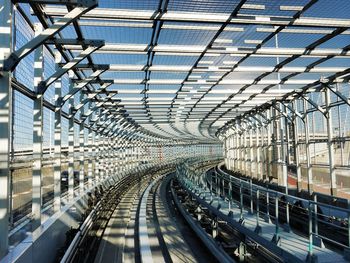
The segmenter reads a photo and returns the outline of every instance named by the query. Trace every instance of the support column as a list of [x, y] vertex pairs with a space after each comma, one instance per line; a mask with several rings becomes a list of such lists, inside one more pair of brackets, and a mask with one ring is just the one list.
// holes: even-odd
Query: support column
[[[11, 79], [12, 75], [11, 72], [2, 72], [0, 79], [0, 146], [0, 194], [0, 259], [7, 253], [8, 249], [9, 218], [10, 180], [9, 158], [10, 154], [10, 132], [12, 125], [11, 121], [12, 111], [12, 96]], [[0, 68], [2, 68], [4, 63], [4, 59], [11, 53], [12, 49], [12, 2], [7, 0], [0, 0], [0, 26], [2, 29], [0, 32]]]
[[95, 186], [100, 180], [99, 173], [99, 157], [100, 153], [99, 142], [100, 137], [95, 130], [94, 135], [93, 149], [94, 155], [93, 153], [94, 163], [94, 182]]
[[113, 173], [113, 177], [118, 179], [117, 162], [118, 162], [117, 147], [117, 140], [114, 134], [113, 133], [112, 142], [112, 146], [113, 160], [112, 167]]
[[255, 130], [256, 140], [256, 175], [257, 179], [260, 180], [262, 178], [261, 159], [260, 155], [262, 154], [261, 151], [261, 147], [262, 141], [260, 135], [260, 128], [258, 127], [257, 126]]
[[109, 157], [108, 160], [109, 164], [108, 167], [109, 173], [109, 177], [113, 177], [114, 176], [113, 169], [113, 141], [111, 135], [111, 133], [109, 133], [108, 138], [108, 154], [109, 152], [108, 157]]
[[[288, 130], [286, 125], [287, 121], [288, 121], [286, 117], [281, 114], [280, 123], [280, 140], [281, 144], [280, 149], [280, 160], [281, 172], [282, 177], [281, 179], [282, 187], [283, 185], [286, 189], [286, 194], [288, 194], [288, 178], [287, 163], [288, 153], [287, 155], [288, 145]], [[280, 108], [281, 112], [285, 112], [284, 106], [280, 102]]]
[[236, 133], [233, 133], [232, 138], [232, 159], [233, 157], [232, 164], [232, 169], [234, 172], [237, 168], [236, 167], [237, 160], [236, 162], [236, 136], [237, 138]]
[[274, 108], [272, 108], [273, 126], [272, 140], [273, 148], [272, 163], [273, 169], [272, 173], [273, 177], [277, 178], [279, 186], [281, 184], [281, 180], [280, 175], [282, 174], [280, 169], [280, 161], [281, 163], [280, 154], [280, 146], [278, 145], [279, 131], [279, 126], [280, 122], [277, 118], [277, 110]]
[[80, 193], [83, 193], [84, 191], [84, 186], [85, 168], [84, 162], [85, 158], [84, 141], [84, 125], [82, 122], [79, 126], [79, 187]]
[[[267, 159], [266, 160], [267, 174], [267, 178], [263, 178], [266, 179], [267, 179], [269, 182], [272, 175], [272, 154], [272, 149], [271, 130], [271, 126], [270, 128], [271, 123], [269, 123], [266, 127], [266, 133], [267, 139], [266, 137], [267, 145], [267, 151], [266, 155]], [[268, 118], [270, 119], [272, 117], [271, 114], [271, 109], [266, 113]]]
[[[41, 215], [42, 199], [42, 154], [43, 146], [42, 148], [43, 136], [43, 94], [37, 94], [34, 100], [33, 125], [33, 162], [32, 189], [32, 231], [40, 227], [42, 219]], [[34, 86], [37, 92], [38, 84], [42, 81], [43, 77], [43, 46], [40, 46], [35, 50], [34, 55]], [[37, 35], [41, 33], [42, 29], [41, 24], [37, 23], [35, 25], [35, 34]]]
[[91, 188], [93, 183], [93, 178], [92, 180], [93, 174], [93, 134], [91, 128], [89, 128], [88, 133], [88, 175], [88, 188]]
[[[68, 121], [68, 199], [69, 201], [73, 200], [74, 196], [74, 115], [73, 113], [74, 101], [73, 97], [69, 99], [69, 111], [70, 115]], [[71, 80], [73, 77], [73, 75], [71, 71], [69, 75], [70, 83], [69, 81], [70, 86], [69, 90], [71, 91], [73, 88], [73, 84]]]
[[327, 87], [324, 90], [325, 95], [326, 111], [325, 118], [326, 116], [327, 126], [327, 142], [329, 157], [330, 180], [331, 194], [333, 196], [337, 196], [337, 192], [336, 175], [335, 170], [334, 149], [333, 135], [332, 118], [330, 105], [331, 101], [330, 96], [330, 91]]
[[[54, 111], [55, 116], [54, 137], [54, 161], [55, 159], [54, 168], [54, 212], [60, 211], [61, 205], [61, 174], [62, 170], [61, 163], [61, 144], [62, 124], [61, 107], [55, 107], [55, 113]], [[55, 82], [55, 103], [58, 104], [58, 100], [61, 96], [61, 90], [62, 86], [61, 79], [60, 79]], [[57, 51], [55, 55], [55, 59], [56, 71], [59, 66], [58, 66], [61, 61], [61, 54]]]
[[[297, 185], [297, 189], [299, 193], [302, 189], [302, 177], [301, 173], [300, 154], [299, 134], [299, 128], [297, 116], [295, 116], [293, 120], [294, 138], [294, 158], [296, 167]], [[294, 100], [293, 102], [293, 109], [296, 113], [298, 111], [296, 102]]]
[[252, 129], [249, 129], [249, 144], [250, 166], [250, 177], [256, 177], [256, 162], [254, 157], [253, 146], [253, 140]]
[[248, 175], [247, 166], [248, 162], [247, 145], [247, 129], [246, 131], [247, 126], [245, 123], [244, 127], [243, 136], [243, 146], [244, 162], [244, 169], [243, 167], [244, 171], [243, 174], [246, 175]]
[[104, 168], [105, 170], [105, 151], [104, 144], [105, 138], [104, 138], [101, 133], [99, 136], [99, 178], [101, 182], [104, 178], [105, 174]]
[[307, 171], [308, 190], [308, 191], [310, 195], [313, 193], [313, 183], [312, 172], [311, 157], [310, 144], [309, 129], [308, 114], [306, 113], [307, 111], [307, 103], [305, 99], [304, 101], [304, 110], [305, 118], [304, 116], [305, 131], [305, 135], [306, 153]]
[[238, 171], [241, 172], [242, 170], [242, 163], [241, 154], [242, 156], [241, 151], [241, 132], [238, 132], [237, 135], [237, 149], [238, 165]]
[[234, 165], [234, 148], [233, 150], [234, 139], [231, 131], [231, 136], [229, 137], [230, 139], [229, 143], [230, 151], [230, 170], [233, 170], [234, 168], [233, 169]]

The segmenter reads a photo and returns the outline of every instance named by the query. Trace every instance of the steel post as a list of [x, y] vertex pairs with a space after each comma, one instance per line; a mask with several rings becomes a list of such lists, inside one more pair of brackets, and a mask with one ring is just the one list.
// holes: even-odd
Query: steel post
[[[43, 94], [37, 94], [34, 101], [33, 124], [33, 161], [32, 192], [32, 218], [33, 216], [32, 225], [32, 232], [36, 229], [41, 225], [42, 215], [41, 211], [42, 205], [42, 168], [43, 146]], [[34, 86], [37, 90], [38, 85], [43, 77], [43, 46], [40, 46], [35, 50], [34, 55]], [[37, 23], [35, 25], [35, 35], [40, 34], [42, 30], [41, 24]]]
[[[0, 194], [0, 259], [7, 253], [8, 249], [9, 218], [10, 190], [10, 171], [9, 167], [10, 159], [10, 132], [12, 125], [12, 92], [11, 81], [12, 73], [8, 72], [2, 72], [0, 79], [0, 146]], [[1, 29], [0, 34], [0, 67], [3, 68], [5, 58], [12, 52], [12, 16], [13, 6], [11, 1], [5, 0], [0, 0], [0, 25]]]
[[[62, 166], [61, 161], [62, 157], [61, 153], [62, 147], [62, 143], [61, 139], [62, 135], [62, 116], [61, 107], [55, 107], [55, 111], [54, 142], [54, 161], [55, 159], [54, 168], [54, 211], [56, 212], [60, 211], [61, 205], [61, 180]], [[57, 104], [60, 97], [61, 97], [62, 85], [61, 78], [55, 82], [55, 104]], [[57, 69], [58, 65], [61, 61], [61, 54], [57, 51], [55, 54], [55, 64]]]

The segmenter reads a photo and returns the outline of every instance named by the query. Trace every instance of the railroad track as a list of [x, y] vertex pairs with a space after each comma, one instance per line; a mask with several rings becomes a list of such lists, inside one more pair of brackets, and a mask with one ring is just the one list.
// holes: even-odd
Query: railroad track
[[170, 170], [161, 170], [145, 178], [138, 184], [131, 187], [123, 197], [114, 212], [104, 232], [94, 263], [111, 262], [145, 262], [149, 263], [154, 262], [198, 262], [194, 258], [190, 249], [185, 242], [169, 214], [169, 208], [167, 207], [166, 188], [171, 177]]
[[[208, 251], [202, 252], [203, 248], [198, 240], [189, 246], [184, 236], [183, 228], [185, 228], [193, 234], [192, 230], [187, 226], [179, 226], [179, 224], [174, 216], [174, 207], [170, 191], [170, 183], [174, 174], [174, 167], [169, 167], [161, 168], [149, 171], [142, 176], [130, 176], [130, 178], [118, 183], [109, 190], [110, 196], [113, 196], [113, 200], [108, 200], [112, 204], [103, 218], [98, 221], [96, 225], [100, 224], [100, 226], [89, 232], [89, 239], [80, 241], [70, 252], [73, 256], [65, 256], [65, 260], [60, 262], [92, 262], [96, 263], [133, 262], [139, 263], [166, 262], [213, 262], [214, 257]], [[104, 203], [109, 203], [105, 199]]]

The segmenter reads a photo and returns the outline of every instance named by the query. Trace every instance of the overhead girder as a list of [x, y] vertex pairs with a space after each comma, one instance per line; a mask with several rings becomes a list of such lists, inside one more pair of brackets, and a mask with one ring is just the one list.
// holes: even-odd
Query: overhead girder
[[114, 94], [109, 94], [105, 99], [104, 97], [104, 101], [100, 101], [96, 103], [96, 105], [89, 109], [89, 111], [84, 113], [81, 118], [84, 122], [86, 118], [87, 118], [97, 110], [101, 108], [108, 100], [109, 99], [116, 95]]
[[[221, 24], [226, 22], [229, 18], [229, 14], [209, 13], [194, 13], [170, 11], [165, 13], [159, 18], [160, 13], [156, 13], [152, 10], [148, 11], [135, 10], [96, 8], [82, 17], [85, 19], [97, 19], [120, 20], [131, 20], [135, 21], [139, 20], [146, 21], [150, 21], [157, 19], [165, 21], [182, 22], [194, 22], [210, 24]], [[306, 27], [332, 28], [337, 27], [343, 27], [345, 28], [350, 27], [350, 19], [320, 19], [312, 17], [298, 17], [297, 19], [276, 17], [272, 16], [266, 16], [262, 17], [258, 15], [245, 16], [241, 15], [237, 15], [229, 20], [229, 24], [242, 25], [249, 24], [260, 25], [283, 26]], [[59, 17], [65, 15], [67, 11], [62, 8], [47, 6], [44, 10], [45, 14], [55, 17]], [[317, 1], [310, 1], [313, 3]]]
[[296, 116], [303, 120], [306, 113], [303, 115], [298, 111], [294, 109], [294, 108], [289, 105], [287, 104], [289, 103], [282, 102], [281, 103], [291, 111], [294, 117], [293, 118], [295, 118], [295, 116]]
[[[88, 97], [79, 102], [80, 103], [76, 106], [74, 108], [75, 111], [79, 111], [80, 109], [86, 105], [86, 103], [90, 102], [97, 97], [97, 95], [101, 93], [112, 84], [110, 83], [104, 83], [100, 88], [92, 93], [88, 93]], [[112, 96], [111, 99], [113, 98]]]
[[64, 96], [59, 98], [57, 102], [57, 106], [63, 106], [65, 102], [69, 100], [72, 97], [78, 92], [83, 90], [86, 86], [92, 83], [92, 81], [99, 77], [105, 70], [101, 69], [103, 70], [98, 70], [94, 72], [88, 77], [87, 77], [80, 82], [75, 86]]
[[275, 109], [282, 115], [290, 121], [292, 122], [292, 118], [285, 112], [280, 109], [276, 104], [276, 102], [274, 102], [270, 105]]
[[326, 111], [319, 105], [310, 98], [307, 96], [303, 94], [300, 94], [300, 97], [304, 100], [310, 104], [321, 113], [324, 115], [326, 114]]
[[[128, 72], [141, 72], [149, 70], [149, 71], [172, 72], [188, 72], [191, 68], [191, 66], [167, 65], [154, 65], [150, 66], [140, 65], [110, 64], [95, 64], [91, 65], [87, 64], [77, 64], [74, 68], [82, 70], [87, 69], [92, 70], [90, 69], [96, 70], [105, 69], [110, 72], [119, 72], [123, 71]], [[308, 68], [307, 66], [299, 67], [292, 67], [284, 66], [277, 70], [272, 66], [238, 66], [232, 72], [266, 72], [295, 73], [293, 72], [302, 73], [335, 73], [347, 69], [347, 67], [318, 67]], [[197, 73], [212, 72], [225, 72], [232, 69], [232, 66], [199, 66], [192, 70]]]
[[97, 3], [93, 0], [89, 1], [88, 0], [85, 2], [90, 2], [91, 5], [84, 7], [76, 7], [71, 11], [66, 14], [60, 19], [58, 20], [52, 25], [43, 31], [31, 40], [22, 46], [22, 47], [8, 55], [7, 59], [4, 62], [3, 68], [0, 70], [5, 71], [13, 71], [20, 61], [34, 50], [51, 38], [70, 24], [87, 12], [96, 7]]
[[325, 82], [323, 86], [328, 89], [333, 93], [341, 100], [349, 106], [350, 106], [350, 98], [348, 98], [342, 94], [342, 93], [338, 91], [333, 87], [330, 84], [326, 83]]
[[[191, 112], [208, 92], [215, 86], [219, 84], [221, 80], [222, 80], [250, 56], [248, 53], [247, 55], [242, 58], [234, 65], [230, 71], [228, 71], [218, 79], [208, 91], [203, 94], [192, 107], [190, 111]], [[287, 25], [279, 25], [275, 31], [271, 33], [260, 42], [253, 50], [257, 51], [262, 48], [262, 46], [284, 29]], [[297, 19], [299, 19], [303, 12], [309, 9], [317, 0], [312, 0], [307, 4], [299, 11], [294, 14], [291, 19], [288, 23], [288, 25], [292, 25]], [[260, 76], [256, 78], [252, 84], [247, 84], [241, 88], [241, 92], [248, 88], [249, 85], [255, 85], [262, 80], [262, 76], [269, 75], [271, 73], [265, 73]], [[199, 125], [200, 128], [207, 117], [211, 115], [214, 110], [219, 107], [229, 99], [225, 100], [215, 108], [210, 111], [202, 120]], [[275, 66], [275, 70], [280, 69], [279, 60]], [[217, 118], [208, 126], [210, 127], [219, 119]], [[233, 95], [229, 96], [230, 99], [235, 96]], [[222, 113], [219, 117], [221, 117], [226, 113]], [[231, 111], [230, 109], [225, 112]], [[284, 84], [283, 82], [278, 84]], [[331, 34], [333, 35], [333, 31]]]
[[53, 4], [61, 5], [65, 4], [70, 5], [74, 5], [84, 7], [97, 6], [98, 2], [98, 0], [12, 0], [13, 3], [23, 3], [40, 4], [44, 4], [55, 5]]
[[[159, 55], [197, 56], [206, 51], [207, 57], [227, 54], [236, 57], [244, 57], [245, 55], [249, 55], [253, 57], [291, 57], [297, 55], [304, 57], [312, 57], [327, 58], [327, 56], [342, 57], [350, 57], [350, 52], [348, 49], [336, 48], [315, 48], [311, 50], [307, 50], [304, 48], [299, 48], [263, 47], [258, 50], [252, 47], [244, 47], [244, 48], [236, 46], [218, 47], [212, 47], [206, 50], [205, 46], [197, 45], [173, 45], [159, 44], [153, 48], [153, 52]], [[149, 44], [134, 44], [130, 43], [126, 44], [113, 43], [115, 44], [108, 43], [96, 52], [98, 54], [146, 54], [149, 48]], [[74, 51], [78, 51], [82, 49], [77, 45], [64, 45], [65, 48]], [[144, 69], [148, 69], [145, 65]]]
[[[338, 28], [334, 30], [330, 33], [331, 34], [326, 35], [310, 44], [306, 47], [306, 51], [311, 51], [318, 46], [324, 43], [345, 31], [347, 29], [343, 28]], [[279, 63], [275, 66], [275, 70], [276, 72], [282, 68], [285, 65], [300, 57], [300, 55], [297, 55], [290, 58], [288, 58]], [[322, 81], [343, 81], [345, 82], [346, 80], [338, 78], [342, 75], [340, 74], [342, 73], [338, 72], [337, 73], [326, 79], [325, 77]], [[279, 84], [285, 84], [285, 82], [289, 81], [291, 76], [292, 78], [300, 73], [294, 73], [290, 75], [283, 78]], [[320, 79], [308, 84], [302, 84], [300, 85], [305, 85], [304, 87], [314, 86], [321, 83], [321, 78]], [[271, 74], [272, 73], [266, 72], [256, 78], [255, 81], [260, 81], [265, 77]], [[241, 88], [241, 92], [249, 87], [249, 83], [247, 85]], [[344, 48], [348, 50], [349, 50], [350, 46], [349, 45]], [[221, 117], [226, 113], [223, 113], [219, 116]], [[213, 122], [211, 122], [210, 126], [214, 123], [217, 119]], [[347, 72], [348, 69], [346, 69], [342, 72]], [[267, 87], [269, 88], [273, 86], [270, 84], [271, 85]], [[237, 66], [239, 65], [239, 61], [236, 65]], [[204, 118], [201, 124], [203, 123], [205, 119]], [[196, 103], [195, 105], [192, 107], [195, 107]], [[229, 110], [225, 112], [227, 113]], [[201, 96], [204, 97], [204, 95]], [[291, 93], [286, 93], [289, 94]]]
[[[206, 79], [192, 80], [184, 81], [181, 79], [152, 79], [148, 80], [142, 79], [101, 79], [105, 82], [113, 82], [113, 84], [143, 84], [166, 85], [179, 85], [183, 84], [184, 85], [306, 85], [313, 84], [320, 79], [290, 79], [285, 81], [276, 79], [263, 79], [259, 80], [253, 79], [224, 79], [218, 82], [218, 81], [210, 79], [204, 80]], [[100, 83], [100, 80], [92, 80], [90, 83], [94, 84], [95, 83]], [[347, 81], [343, 79], [338, 79], [337, 82], [340, 83]], [[83, 82], [82, 80], [72, 80], [77, 83]]]
[[[283, 66], [279, 65], [278, 67], [267, 68], [264, 70], [258, 67], [250, 67], [234, 66], [234, 71], [241, 72], [258, 72], [273, 73], [277, 72], [296, 73], [332, 73], [337, 72], [340, 70], [345, 70], [345, 68], [337, 68], [309, 67], [288, 67]], [[338, 55], [342, 56], [346, 56], [350, 55], [348, 50], [345, 49], [340, 51], [338, 49], [337, 51], [333, 50], [332, 51], [320, 49], [311, 46], [310, 50], [302, 49], [281, 49], [277, 48], [275, 49], [265, 50], [272, 56], [281, 56], [277, 54], [283, 53], [287, 56], [321, 56], [324, 58], [335, 55], [338, 51]], [[185, 72], [189, 68], [173, 67], [168, 67], [164, 65], [146, 65], [141, 68], [142, 65], [134, 65], [130, 66], [118, 65], [111, 65], [111, 67], [107, 70], [112, 71], [139, 71], [139, 70], [148, 72], [151, 71], [164, 71]], [[296, 84], [301, 85], [312, 86], [318, 82], [318, 80], [311, 80], [310, 82], [302, 81], [298, 84], [296, 80], [286, 80], [282, 79], [278, 84], [269, 82], [268, 81], [264, 84], [264, 80], [258, 78], [253, 80], [247, 79], [242, 81], [242, 82], [246, 81], [246, 83], [242, 83], [237, 85], [278, 85], [280, 84], [287, 85], [291, 84], [294, 85]], [[80, 48], [79, 45], [88, 44], [90, 40], [59, 39], [50, 39], [45, 42], [53, 44], [65, 46], [65, 48], [69, 47], [68, 50], [77, 50]], [[237, 52], [235, 54], [239, 53], [243, 56], [250, 53], [250, 56], [256, 56], [261, 50], [264, 51], [263, 48], [257, 50], [254, 48], [247, 48], [246, 50], [239, 48], [214, 47], [207, 50], [206, 49], [206, 53], [215, 52]], [[152, 52], [161, 52], [168, 51], [173, 54], [176, 52], [187, 52], [187, 50], [183, 49], [179, 46], [177, 46], [171, 51], [172, 47], [164, 45], [164, 49], [161, 45], [154, 45], [150, 44], [146, 44], [146, 48], [139, 52], [146, 52], [146, 54]], [[172, 80], [165, 81], [164, 84], [159, 80], [155, 79], [153, 83], [151, 82], [154, 80], [148, 80], [147, 77], [143, 80], [136, 80], [132, 79], [113, 81], [113, 83], [122, 84], [134, 84], [134, 83], [146, 85], [150, 84], [169, 85]], [[127, 48], [127, 44], [120, 45], [116, 43], [115, 47], [120, 50], [112, 50], [114, 44], [109, 45], [109, 44], [99, 49], [98, 52], [112, 53], [115, 51], [123, 53]], [[233, 67], [205, 67], [197, 66], [197, 68], [192, 70], [195, 72], [206, 72], [223, 71], [228, 70]], [[160, 21], [170, 21], [168, 20], [163, 20], [164, 18], [169, 19], [168, 15], [173, 15], [174, 12], [163, 12], [163, 14], [158, 10], [155, 17], [150, 18], [151, 22]], [[79, 63], [72, 68], [82, 70], [90, 68], [96, 70], [102, 70], [104, 65], [93, 65], [85, 64], [79, 65]], [[292, 25], [293, 26], [301, 21], [306, 21], [304, 17], [295, 16], [287, 22], [287, 18], [284, 24], [280, 24], [278, 25], [283, 26]], [[340, 34], [344, 34], [344, 26], [339, 26], [337, 31], [325, 29], [315, 29], [318, 30], [323, 30], [324, 33], [330, 35], [334, 34], [334, 32], [338, 32]], [[198, 80], [186, 82], [189, 85], [193, 84], [206, 85], [212, 85], [213, 80], [204, 80], [198, 81]], [[91, 101], [89, 97], [78, 104], [78, 105], [72, 110], [76, 112], [82, 108], [87, 102]], [[201, 53], [206, 47], [202, 50], [198, 49], [202, 47], [190, 47], [191, 50], [197, 54], [201, 54]], [[131, 15], [125, 16], [125, 20], [129, 20], [133, 15], [144, 16], [144, 12], [142, 11], [138, 14], [135, 12]], [[187, 120], [192, 121], [193, 117], [191, 119], [191, 110], [185, 119], [181, 118], [179, 119], [184, 121], [187, 126]], [[226, 23], [231, 24], [236, 18], [228, 19], [227, 17], [220, 24]], [[266, 32], [273, 33], [277, 32], [277, 28], [265, 28]], [[288, 29], [291, 30], [312, 30], [308, 28], [304, 29], [303, 27], [307, 25], [301, 25], [301, 27]], [[235, 85], [232, 81], [228, 80], [226, 84], [225, 81], [217, 83], [224, 85]], [[207, 120], [203, 121], [205, 129], [212, 126], [206, 124], [211, 121], [212, 117]], [[43, 8], [44, 12], [48, 10], [56, 10], [60, 8], [57, 8], [48, 6]], [[148, 98], [145, 93], [145, 98], [143, 101], [146, 105], [150, 102]], [[257, 16], [253, 19], [258, 20], [253, 24], [260, 24], [259, 16]], [[215, 113], [211, 116], [218, 116], [224, 119], [224, 113], [219, 115]], [[196, 14], [199, 16], [206, 16], [215, 15], [215, 14]], [[131, 49], [140, 50], [142, 45], [139, 47], [130, 47]], [[220, 18], [220, 14], [216, 14], [217, 15], [214, 20], [216, 19], [223, 19], [223, 16]], [[96, 11], [94, 10], [90, 12], [85, 16], [93, 14]], [[94, 81], [88, 84], [97, 83], [99, 80], [95, 79]], [[91, 98], [95, 100], [96, 95], [93, 93]], [[310, 1], [309, 7], [310, 6], [317, 1]], [[216, 31], [220, 29], [221, 26], [213, 25], [217, 27]], [[283, 97], [277, 99], [282, 101], [285, 98]], [[194, 19], [191, 17], [180, 21], [186, 21], [186, 19]], [[303, 8], [303, 10], [307, 9], [308, 5]], [[213, 21], [209, 23], [220, 23]], [[145, 107], [148, 112], [149, 107]], [[170, 118], [173, 114], [168, 114]], [[122, 11], [119, 15], [123, 16]], [[44, 2], [39, 0], [35, 2]], [[270, 21], [271, 23], [275, 23], [275, 21]], [[203, 128], [198, 130], [202, 132]], [[72, 97], [75, 93], [72, 95], [67, 95]], [[51, 2], [56, 2], [54, 1], [47, 0]], [[347, 81], [345, 80], [337, 80], [340, 81]], [[68, 12], [62, 10], [61, 8], [62, 12]], [[239, 17], [240, 20], [244, 18]], [[63, 13], [58, 16], [64, 15]], [[116, 10], [112, 10], [113, 13]], [[142, 20], [143, 18], [137, 18]], [[89, 22], [87, 19], [85, 22]], [[199, 24], [198, 27], [202, 27]], [[154, 51], [158, 48], [158, 51]], [[217, 107], [218, 110], [221, 107]], [[119, 19], [124, 19], [122, 18], [116, 18]], [[278, 20], [279, 18], [275, 18]], [[204, 20], [201, 22], [205, 22]], [[140, 81], [139, 83], [136, 81]], [[88, 93], [92, 91], [88, 91]], [[244, 1], [240, 2], [243, 3]]]
[[[74, 58], [63, 66], [63, 67], [59, 69], [49, 77], [45, 80], [40, 82], [38, 86], [38, 91], [37, 89], [38, 94], [44, 94], [48, 87], [56, 81], [75, 66], [77, 64], [91, 54], [96, 50], [102, 46], [104, 45], [104, 41], [100, 40], [96, 40], [93, 45], [87, 48]], [[82, 86], [85, 86], [90, 83], [93, 79], [85, 79], [81, 81], [83, 82]], [[103, 72], [102, 70], [96, 72], [97, 76]]]

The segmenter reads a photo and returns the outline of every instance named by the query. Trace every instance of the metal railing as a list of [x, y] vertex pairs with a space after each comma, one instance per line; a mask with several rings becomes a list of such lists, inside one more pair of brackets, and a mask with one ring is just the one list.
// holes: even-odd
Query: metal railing
[[[253, 184], [251, 180], [237, 178], [226, 173], [219, 168], [215, 172], [215, 181], [216, 179], [215, 189], [213, 189], [213, 179], [210, 185], [212, 191], [228, 199], [230, 203], [234, 201], [235, 192], [234, 188], [239, 189], [240, 218], [243, 218], [243, 207], [248, 205], [250, 213], [256, 213], [256, 229], [259, 230], [259, 221], [262, 217], [266, 220], [275, 224], [274, 241], [279, 242], [281, 228], [287, 231], [294, 225], [296, 221], [303, 223], [303, 232], [307, 234], [309, 241], [308, 249], [309, 256], [313, 256], [313, 249], [314, 245], [323, 246], [323, 240], [347, 250], [350, 248], [350, 228], [349, 224], [350, 214], [350, 209], [335, 206], [316, 201], [318, 196], [314, 196], [314, 200], [310, 200], [291, 195], [273, 190], [266, 187]], [[225, 190], [225, 183], [228, 187]]]

